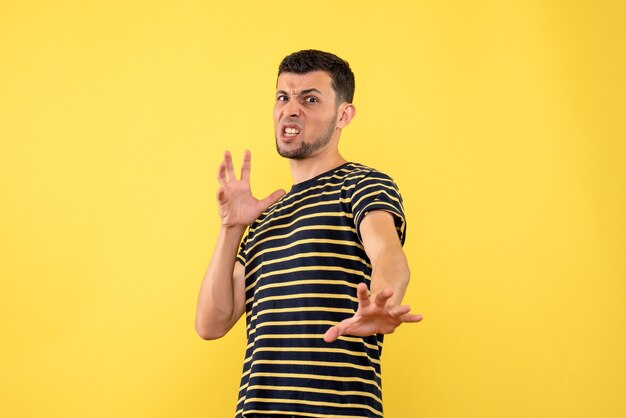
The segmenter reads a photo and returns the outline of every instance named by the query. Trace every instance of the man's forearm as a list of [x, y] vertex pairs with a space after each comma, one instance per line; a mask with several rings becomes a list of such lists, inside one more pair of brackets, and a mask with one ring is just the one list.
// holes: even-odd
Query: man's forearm
[[405, 254], [401, 248], [395, 246], [382, 249], [376, 260], [373, 260], [373, 269], [372, 269], [370, 290], [372, 295], [376, 295], [387, 288], [393, 289], [394, 293], [388, 302], [388, 306], [392, 307], [400, 305], [407, 289], [410, 278], [410, 272]]
[[[241, 315], [243, 307], [238, 301], [235, 282], [236, 256], [245, 227], [240, 226], [231, 228], [221, 227], [212, 257], [205, 274], [200, 290], [198, 300], [195, 326], [198, 333], [203, 339], [214, 339], [223, 336], [235, 323]], [[238, 298], [243, 300], [243, 295]]]

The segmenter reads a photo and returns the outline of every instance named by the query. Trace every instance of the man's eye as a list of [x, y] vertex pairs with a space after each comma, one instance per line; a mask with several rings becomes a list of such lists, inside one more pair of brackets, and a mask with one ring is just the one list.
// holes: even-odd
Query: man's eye
[[288, 99], [286, 95], [281, 95], [277, 96], [277, 101], [287, 101]]
[[310, 96], [305, 99], [305, 101], [308, 103], [317, 103], [318, 101], [319, 100], [315, 97]]

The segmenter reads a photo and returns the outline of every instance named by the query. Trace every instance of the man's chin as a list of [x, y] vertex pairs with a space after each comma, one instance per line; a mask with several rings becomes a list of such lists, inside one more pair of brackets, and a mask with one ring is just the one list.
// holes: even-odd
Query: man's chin
[[301, 150], [291, 151], [290, 152], [283, 150], [278, 147], [277, 146], [277, 151], [280, 156], [284, 158], [290, 159], [299, 160], [307, 158], [307, 156], [302, 154]]
[[288, 151], [280, 147], [278, 138], [277, 140], [276, 138], [276, 150], [279, 155], [284, 158], [290, 159], [294, 159], [298, 160], [306, 158], [306, 151], [302, 146], [299, 148], [294, 150]]
[[327, 146], [331, 139], [330, 134], [319, 138], [311, 143], [306, 142], [302, 141], [297, 149], [289, 151], [281, 149], [280, 142], [277, 138], [276, 140], [276, 147], [277, 151], [282, 157], [290, 159], [299, 160], [307, 159], [315, 154], [320, 150]]

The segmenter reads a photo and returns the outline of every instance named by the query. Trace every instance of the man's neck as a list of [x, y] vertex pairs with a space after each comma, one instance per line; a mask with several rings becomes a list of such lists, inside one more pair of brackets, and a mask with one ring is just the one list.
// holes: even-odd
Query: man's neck
[[321, 154], [317, 156], [299, 160], [293, 159], [289, 159], [292, 177], [295, 185], [313, 178], [321, 174], [331, 170], [347, 162], [339, 153], [336, 149], [335, 151], [328, 154]]

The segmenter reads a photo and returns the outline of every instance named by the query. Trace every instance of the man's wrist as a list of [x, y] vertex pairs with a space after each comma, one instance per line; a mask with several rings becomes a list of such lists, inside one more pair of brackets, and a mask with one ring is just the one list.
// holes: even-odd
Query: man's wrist
[[236, 234], [242, 236], [245, 231], [247, 227], [247, 225], [230, 225], [222, 224], [221, 226], [221, 230], [226, 234], [230, 235], [234, 235]]

